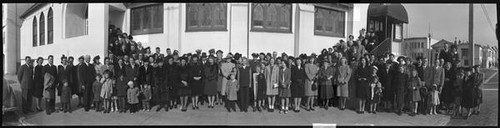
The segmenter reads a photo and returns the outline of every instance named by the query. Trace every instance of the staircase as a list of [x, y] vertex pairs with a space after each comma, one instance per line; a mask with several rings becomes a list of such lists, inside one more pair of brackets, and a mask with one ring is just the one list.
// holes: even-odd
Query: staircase
[[371, 51], [369, 51], [370, 54], [374, 54], [375, 56], [379, 56], [384, 54], [386, 53], [390, 53], [391, 49], [391, 43], [392, 43], [390, 39], [391, 38], [387, 38], [383, 41]]

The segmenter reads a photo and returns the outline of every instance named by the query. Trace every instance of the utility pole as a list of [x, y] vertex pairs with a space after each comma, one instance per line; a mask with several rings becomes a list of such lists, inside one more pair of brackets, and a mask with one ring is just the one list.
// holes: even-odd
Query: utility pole
[[469, 34], [468, 32], [469, 36], [469, 42], [470, 54], [469, 52], [470, 58], [469, 56], [470, 60], [470, 66], [473, 66], [475, 64], [474, 61], [474, 48], [473, 31], [473, 5], [471, 2], [469, 5]]

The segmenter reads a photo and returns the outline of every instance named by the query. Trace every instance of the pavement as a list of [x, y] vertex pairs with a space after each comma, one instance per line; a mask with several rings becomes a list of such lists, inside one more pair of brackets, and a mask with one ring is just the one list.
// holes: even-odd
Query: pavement
[[[43, 112], [32, 113], [24, 116], [24, 125], [53, 125], [58, 126], [65, 125], [226, 125], [231, 126], [236, 125], [240, 126], [255, 125], [279, 125], [302, 126], [311, 126], [316, 123], [327, 124], [334, 124], [337, 126], [436, 126], [498, 126], [498, 71], [485, 72], [485, 76], [495, 74], [496, 76], [489, 82], [484, 85], [484, 88], [496, 88], [497, 91], [485, 91], [484, 96], [484, 101], [481, 107], [481, 115], [473, 116], [469, 120], [457, 119], [452, 119], [447, 115], [419, 115], [412, 117], [405, 114], [399, 116], [394, 113], [379, 112], [376, 114], [356, 114], [355, 111], [349, 110], [341, 111], [336, 108], [331, 108], [327, 110], [316, 108], [316, 111], [309, 112], [304, 110], [298, 113], [279, 114], [276, 110], [274, 113], [264, 112], [250, 112], [246, 113], [240, 112], [227, 112], [223, 106], [216, 105], [214, 109], [209, 109], [206, 104], [198, 110], [188, 109], [188, 112], [182, 112], [178, 109], [171, 110], [166, 113], [163, 109], [159, 112], [154, 111], [148, 112], [139, 112], [134, 114], [126, 113], [113, 113], [105, 114], [92, 111], [86, 112], [81, 108], [75, 108], [76, 104], [76, 97], [74, 97], [72, 104], [74, 111], [71, 113], [54, 113], [48, 116]], [[15, 76], [4, 76], [5, 78], [15, 80]], [[15, 83], [12, 88], [19, 89]], [[156, 110], [156, 106], [151, 110]]]

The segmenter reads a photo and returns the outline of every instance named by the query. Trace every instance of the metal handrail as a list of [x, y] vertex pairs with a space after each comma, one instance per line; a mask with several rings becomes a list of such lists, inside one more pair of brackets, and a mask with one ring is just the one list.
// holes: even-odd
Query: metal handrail
[[[390, 42], [390, 38], [386, 38], [383, 42], [382, 40], [382, 43], [381, 43], [375, 47], [375, 48], [370, 51], [370, 54], [374, 54], [378, 52], [380, 48], [378, 47], [381, 47], [383, 44], [384, 46], [389, 45], [390, 47], [391, 40]], [[383, 46], [382, 48], [384, 48]], [[385, 48], [387, 48], [386, 46]]]

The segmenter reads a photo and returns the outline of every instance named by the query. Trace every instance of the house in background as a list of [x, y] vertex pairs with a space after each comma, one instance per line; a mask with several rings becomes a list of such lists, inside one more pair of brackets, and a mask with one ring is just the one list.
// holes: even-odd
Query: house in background
[[497, 59], [496, 57], [498, 53], [497, 52], [495, 47], [487, 46], [483, 46], [482, 48], [483, 52], [482, 50], [482, 57], [483, 55], [482, 60], [481, 67], [484, 68], [491, 68], [495, 67], [495, 62], [496, 64]]
[[[427, 37], [413, 37], [411, 38], [405, 38], [403, 43], [402, 44], [402, 49], [403, 53], [401, 53], [405, 56], [411, 57], [415, 62], [417, 58], [418, 57], [423, 56], [421, 57], [431, 58], [432, 54], [432, 50], [431, 46], [439, 42], [438, 41], [438, 40]], [[442, 39], [441, 42], [443, 41]]]

